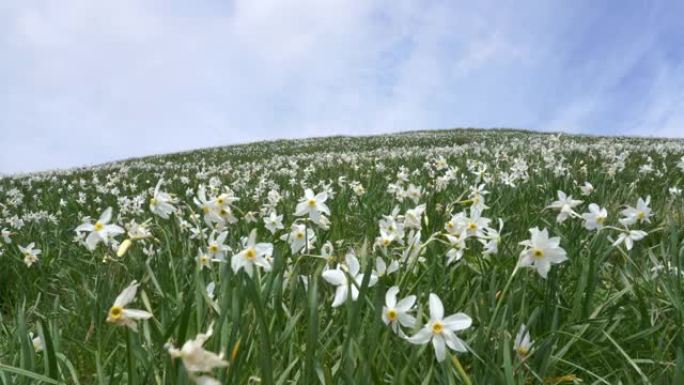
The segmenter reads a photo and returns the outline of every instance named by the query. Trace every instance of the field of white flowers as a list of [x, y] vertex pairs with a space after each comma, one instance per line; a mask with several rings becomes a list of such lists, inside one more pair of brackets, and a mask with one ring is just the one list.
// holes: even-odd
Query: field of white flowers
[[684, 384], [684, 353], [684, 141], [563, 136], [504, 130], [454, 130], [358, 138], [343, 137], [249, 144], [119, 162], [90, 168], [0, 178], [0, 384], [481, 384]]

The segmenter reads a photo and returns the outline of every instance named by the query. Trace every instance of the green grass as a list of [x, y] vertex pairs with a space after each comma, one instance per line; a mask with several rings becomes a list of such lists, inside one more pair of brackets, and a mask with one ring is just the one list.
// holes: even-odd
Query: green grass
[[[0, 384], [186, 384], [193, 383], [181, 360], [173, 360], [163, 346], [169, 341], [178, 347], [214, 323], [214, 334], [203, 347], [225, 355], [230, 365], [209, 374], [227, 384], [540, 384], [563, 383], [602, 384], [675, 384], [684, 382], [684, 276], [673, 270], [684, 268], [684, 198], [668, 192], [671, 187], [683, 188], [684, 171], [676, 166], [684, 152], [683, 141], [546, 135], [512, 130], [453, 130], [358, 138], [341, 137], [257, 143], [130, 160], [92, 168], [0, 178], [0, 227], [11, 231], [12, 244], [0, 244]], [[427, 205], [421, 231], [422, 260], [402, 265], [397, 273], [382, 277], [371, 288], [367, 279], [359, 283], [359, 299], [332, 309], [335, 288], [321, 277], [323, 269], [335, 266], [319, 254], [326, 241], [334, 244], [334, 259], [339, 262], [353, 248], [364, 272], [374, 268], [375, 257], [399, 260], [404, 247], [394, 242], [386, 256], [372, 244], [379, 234], [378, 221], [398, 206], [402, 214], [418, 205], [409, 199], [399, 202], [386, 190], [404, 167], [411, 183], [425, 190], [418, 203]], [[187, 192], [212, 183], [230, 187], [240, 199], [233, 206], [239, 222], [229, 225], [227, 243], [236, 253], [242, 249], [240, 240], [256, 227], [259, 241], [273, 243], [273, 270], [256, 272], [252, 278], [232, 271], [229, 260], [201, 270], [196, 260], [198, 247], [206, 248], [206, 239], [193, 237], [179, 219], [193, 223], [192, 213], [202, 214]], [[432, 345], [413, 345], [396, 335], [380, 320], [386, 289], [398, 284], [401, 296], [416, 295], [417, 327], [404, 331], [411, 336], [428, 320], [428, 294], [434, 292], [443, 300], [446, 315], [462, 311], [474, 319], [471, 327], [457, 334], [470, 347], [467, 353], [448, 352], [448, 360], [437, 362]], [[469, 238], [463, 259], [446, 267], [444, 225], [454, 213], [467, 210], [470, 186], [486, 183], [486, 217], [505, 222], [497, 255], [484, 255], [479, 241]], [[609, 210], [607, 225], [618, 227], [622, 205], [634, 206], [639, 197], [651, 196], [652, 222], [630, 226], [649, 233], [630, 250], [612, 244], [619, 230], [587, 231], [577, 217], [557, 224], [555, 211], [544, 208], [556, 199], [557, 189], [585, 202], [574, 209], [581, 214], [592, 201]], [[92, 253], [73, 239], [84, 215], [96, 219], [106, 207], [113, 207], [116, 224], [148, 221], [153, 238], [136, 242], [122, 258], [101, 243]], [[309, 223], [317, 235], [311, 253], [293, 253], [279, 235], [287, 233], [305, 186], [318, 191], [330, 184], [330, 226], [327, 231]], [[553, 266], [546, 280], [532, 269], [515, 267], [532, 227], [547, 228], [552, 236], [559, 236], [570, 261]], [[153, 319], [138, 322], [138, 333], [104, 321], [117, 295], [134, 279], [142, 282], [131, 308], [151, 311]], [[160, 177], [166, 181], [161, 189], [177, 196], [179, 212], [165, 220], [149, 212], [149, 197]], [[259, 212], [273, 188], [284, 197], [276, 206], [286, 228], [273, 235], [265, 229]], [[523, 362], [512, 349], [517, 331], [522, 323], [528, 325], [534, 345]], [[515, 181], [515, 188], [502, 183], [501, 172], [508, 173], [517, 158], [527, 161], [529, 178]], [[444, 189], [436, 189], [437, 178], [446, 174], [433, 165], [442, 155], [456, 175]], [[19, 249], [33, 241], [42, 252], [36, 264], [27, 268]], [[596, 189], [589, 197], [580, 196], [579, 186], [589, 180]], [[28, 333], [41, 337], [45, 349], [36, 353]], [[483, 183], [468, 167], [486, 166]], [[366, 191], [358, 197], [350, 186], [348, 182], [360, 182]], [[214, 301], [206, 294], [205, 286], [215, 281]], [[24, 227], [12, 228], [13, 217], [24, 219]], [[672, 271], [651, 272], [657, 265], [670, 266]], [[654, 172], [639, 172], [643, 164], [651, 164]], [[132, 200], [139, 195], [142, 203], [138, 211]], [[250, 224], [247, 213], [252, 212], [259, 221]], [[144, 251], [151, 246], [156, 252], [149, 256]]]

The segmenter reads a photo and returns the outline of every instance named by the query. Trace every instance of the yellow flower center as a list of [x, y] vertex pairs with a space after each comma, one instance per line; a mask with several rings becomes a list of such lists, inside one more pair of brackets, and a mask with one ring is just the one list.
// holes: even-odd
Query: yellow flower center
[[123, 308], [120, 306], [112, 306], [109, 311], [109, 316], [112, 320], [116, 320], [120, 319], [123, 315]]
[[152, 197], [150, 200], [150, 204], [152, 205], [156, 205], [158, 204], [158, 200], [156, 198]]
[[477, 224], [473, 222], [470, 222], [468, 225], [468, 229], [472, 231], [472, 230], [476, 230], [477, 228]]
[[447, 224], [447, 226], [449, 229], [453, 229], [454, 227], [454, 223], [451, 221], [450, 220]]
[[639, 220], [643, 220], [644, 219], [646, 215], [645, 212], [641, 211], [638, 211], [637, 213], [637, 217]]
[[606, 217], [601, 216], [596, 218], [596, 222], [599, 224], [604, 224], [604, 223], [606, 219]]
[[516, 349], [516, 352], [521, 356], [526, 356], [528, 353], [528, 349], [522, 346]]
[[389, 238], [384, 238], [383, 240], [383, 244], [384, 246], [388, 246], [391, 242]]
[[215, 244], [213, 244], [209, 246], [209, 251], [213, 253], [219, 252], [218, 251], [218, 246]]
[[209, 263], [209, 257], [206, 255], [201, 255], [200, 258], [200, 263], [203, 265], [205, 265]]
[[398, 314], [398, 312], [393, 308], [389, 309], [388, 309], [386, 313], [387, 318], [391, 321], [393, 321], [397, 320]]
[[255, 259], [257, 254], [256, 253], [255, 249], [250, 247], [250, 248], [247, 249], [245, 253], [245, 257], [249, 260], [253, 260]]
[[311, 207], [317, 206], [316, 205], [316, 199], [312, 198], [310, 199], [308, 199], [307, 204]]
[[433, 334], [437, 335], [442, 333], [444, 329], [444, 326], [442, 322], [440, 321], [434, 321], [431, 328], [433, 333]]
[[104, 224], [98, 221], [99, 222], [96, 222], [94, 226], [96, 232], [97, 230], [98, 232], [103, 230], [105, 226]]
[[300, 240], [303, 239], [304, 239], [304, 232], [300, 231], [296, 233], [296, 238]]
[[203, 207], [202, 205], [202, 210], [204, 214], [208, 214], [210, 210], [208, 206], [204, 205]]
[[532, 251], [533, 258], [540, 259], [544, 257], [544, 253], [542, 249], [536, 248], [535, 247]]

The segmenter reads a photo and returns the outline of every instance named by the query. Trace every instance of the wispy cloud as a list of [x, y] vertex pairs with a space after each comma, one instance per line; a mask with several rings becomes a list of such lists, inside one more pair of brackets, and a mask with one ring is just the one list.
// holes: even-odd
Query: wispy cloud
[[526, 3], [426, 1], [416, 2], [407, 0], [366, 2], [296, 0], [236, 1], [201, 0], [190, 4], [181, 2], [12, 0], [0, 4], [0, 70], [3, 74], [0, 107], [0, 173], [79, 165], [138, 155], [270, 138], [339, 134], [360, 134], [412, 129], [462, 126], [558, 129], [598, 133], [625, 133], [683, 136], [683, 29], [676, 17], [682, 6], [656, 7], [642, 3], [621, 3], [619, 9], [585, 1], [554, 5], [543, 1]]

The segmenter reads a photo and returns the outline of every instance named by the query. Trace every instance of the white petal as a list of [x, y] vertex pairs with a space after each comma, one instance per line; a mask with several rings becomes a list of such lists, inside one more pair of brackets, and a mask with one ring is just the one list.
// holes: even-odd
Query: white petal
[[429, 308], [430, 316], [431, 320], [441, 320], [444, 314], [444, 310], [443, 305], [439, 297], [435, 293], [430, 293], [429, 298]]
[[437, 360], [440, 362], [444, 361], [446, 357], [446, 348], [444, 338], [440, 335], [436, 335], [432, 340], [433, 347], [434, 347]]
[[456, 330], [456, 331], [465, 329], [471, 326], [473, 320], [467, 314], [460, 312], [449, 316], [444, 319], [443, 322], [446, 328], [452, 330]]
[[397, 302], [396, 298], [399, 291], [399, 290], [398, 286], [393, 286], [387, 290], [385, 297], [385, 299], [387, 307], [393, 308], [396, 306]]
[[342, 285], [346, 286], [346, 278], [345, 274], [341, 270], [335, 269], [330, 269], [332, 270], [327, 270], [322, 273], [322, 277], [328, 282], [333, 285], [337, 286]]

